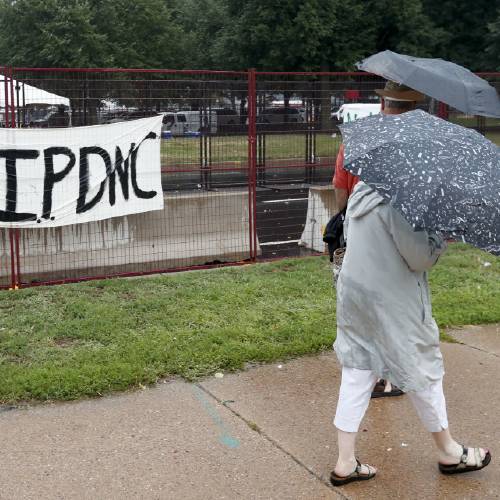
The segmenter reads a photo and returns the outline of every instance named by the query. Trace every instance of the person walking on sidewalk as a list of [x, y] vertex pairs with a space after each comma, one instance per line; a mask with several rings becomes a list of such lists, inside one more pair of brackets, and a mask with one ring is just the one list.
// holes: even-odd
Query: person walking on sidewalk
[[[387, 87], [380, 92], [382, 113], [391, 115], [398, 114], [415, 109], [417, 102], [424, 98], [423, 94], [415, 91], [407, 87], [389, 81]], [[336, 206], [337, 212], [343, 212], [346, 208], [350, 197], [359, 179], [359, 178], [344, 169], [344, 147], [341, 143], [336, 161], [333, 182], [335, 193]], [[371, 395], [372, 398], [399, 396], [404, 394], [398, 386], [393, 386], [389, 380], [379, 379], [376, 384]], [[402, 100], [402, 93], [405, 93], [403, 98]]]
[[[389, 380], [406, 392], [426, 430], [432, 434], [438, 451], [438, 466], [441, 473], [452, 474], [479, 470], [490, 464], [491, 454], [487, 449], [463, 447], [454, 440], [449, 430], [443, 386], [444, 369], [439, 344], [439, 331], [432, 315], [427, 273], [446, 249], [446, 242], [436, 234], [423, 231], [416, 232], [397, 211], [390, 206], [377, 192], [362, 182], [358, 182], [349, 200], [346, 216], [347, 249], [337, 284], [337, 336], [334, 347], [342, 368], [342, 378], [334, 424], [337, 428], [339, 457], [330, 477], [333, 486], [339, 486], [353, 481], [368, 480], [376, 476], [376, 469], [370, 465], [362, 464], [355, 457], [355, 443], [358, 429], [368, 407], [372, 391], [379, 378]], [[416, 98], [414, 91], [389, 82], [384, 90], [379, 91], [386, 101], [385, 107], [403, 108], [402, 102], [414, 102]], [[396, 94], [397, 101], [387, 99]]]

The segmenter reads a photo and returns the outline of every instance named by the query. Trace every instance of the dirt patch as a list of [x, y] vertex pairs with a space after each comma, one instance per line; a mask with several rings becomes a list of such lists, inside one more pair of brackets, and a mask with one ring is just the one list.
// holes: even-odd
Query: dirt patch
[[77, 339], [66, 337], [58, 337], [60, 338], [56, 338], [53, 340], [55, 345], [61, 348], [68, 348], [73, 347], [79, 343], [79, 340]]

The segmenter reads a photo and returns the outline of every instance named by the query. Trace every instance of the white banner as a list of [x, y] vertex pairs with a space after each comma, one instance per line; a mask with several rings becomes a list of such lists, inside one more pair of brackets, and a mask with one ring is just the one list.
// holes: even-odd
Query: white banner
[[105, 125], [83, 127], [48, 129], [0, 129], [0, 227], [52, 227], [100, 220], [129, 214], [163, 209], [161, 178], [160, 145], [162, 115], [153, 117]]

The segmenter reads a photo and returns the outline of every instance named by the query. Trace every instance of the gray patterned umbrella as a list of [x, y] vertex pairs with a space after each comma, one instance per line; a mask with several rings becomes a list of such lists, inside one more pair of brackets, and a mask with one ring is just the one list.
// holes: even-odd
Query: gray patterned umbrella
[[344, 167], [374, 188], [398, 210], [416, 230], [423, 229], [441, 232], [447, 236], [462, 240], [492, 253], [500, 255], [500, 148], [475, 131], [448, 122], [420, 110], [395, 115], [377, 115], [341, 125], [345, 149]]
[[445, 103], [467, 114], [495, 117], [500, 117], [500, 98], [495, 88], [486, 81], [465, 68], [454, 63], [440, 59], [420, 58], [400, 54], [387, 50], [371, 56], [357, 64], [358, 69], [370, 72], [409, 87]]

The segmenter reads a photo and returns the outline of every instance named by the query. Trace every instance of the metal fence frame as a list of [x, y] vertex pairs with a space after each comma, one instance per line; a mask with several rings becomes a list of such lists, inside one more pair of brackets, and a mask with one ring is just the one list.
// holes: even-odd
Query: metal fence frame
[[[54, 279], [47, 278], [28, 282], [23, 279], [23, 261], [20, 249], [23, 229], [1, 229], [0, 232], [9, 255], [4, 255], [0, 262], [0, 269], [5, 269], [6, 283], [0, 283], [0, 288], [16, 289], [22, 287], [65, 283], [122, 276], [134, 276], [194, 269], [203, 269], [222, 266], [231, 266], [258, 261], [258, 225], [257, 193], [259, 188], [265, 184], [266, 167], [265, 141], [267, 136], [259, 131], [258, 116], [258, 107], [262, 113], [264, 99], [259, 97], [266, 93], [268, 88], [298, 88], [302, 85], [310, 90], [312, 96], [305, 110], [306, 116], [312, 117], [315, 113], [315, 99], [322, 99], [322, 81], [330, 81], [330, 85], [336, 85], [336, 78], [340, 89], [343, 80], [349, 80], [359, 87], [358, 94], [371, 91], [375, 84], [380, 85], [380, 79], [367, 73], [353, 72], [259, 72], [254, 69], [243, 71], [176, 70], [162, 69], [65, 68], [50, 68], [0, 67], [0, 75], [4, 76], [5, 126], [9, 128], [16, 128], [16, 103], [13, 80], [22, 80], [26, 74], [37, 75], [51, 74], [69, 78], [77, 74], [83, 82], [85, 75], [111, 74], [116, 75], [177, 75], [200, 78], [200, 82], [214, 78], [238, 78], [241, 85], [246, 82], [245, 87], [247, 102], [247, 123], [241, 127], [246, 129], [247, 151], [246, 162], [238, 168], [246, 175], [246, 188], [248, 192], [248, 257], [242, 261], [231, 261], [189, 265], [151, 267], [146, 270], [132, 270]], [[294, 168], [305, 168], [305, 182], [313, 183], [314, 178], [317, 129], [311, 123], [313, 118], [307, 119], [303, 130], [305, 138], [305, 153], [304, 162], [293, 164]], [[491, 72], [479, 74], [491, 81], [500, 91], [500, 73]], [[449, 118], [449, 109], [440, 102], [436, 112], [440, 117]], [[204, 171], [200, 165], [200, 176], [211, 175], [213, 166], [208, 162]], [[478, 117], [476, 128], [484, 132], [485, 121]], [[323, 184], [326, 175], [331, 176], [333, 163], [323, 171]], [[272, 167], [276, 169], [289, 167], [285, 157], [283, 164]], [[164, 173], [170, 173], [168, 167]], [[211, 143], [204, 146], [211, 148]]]

